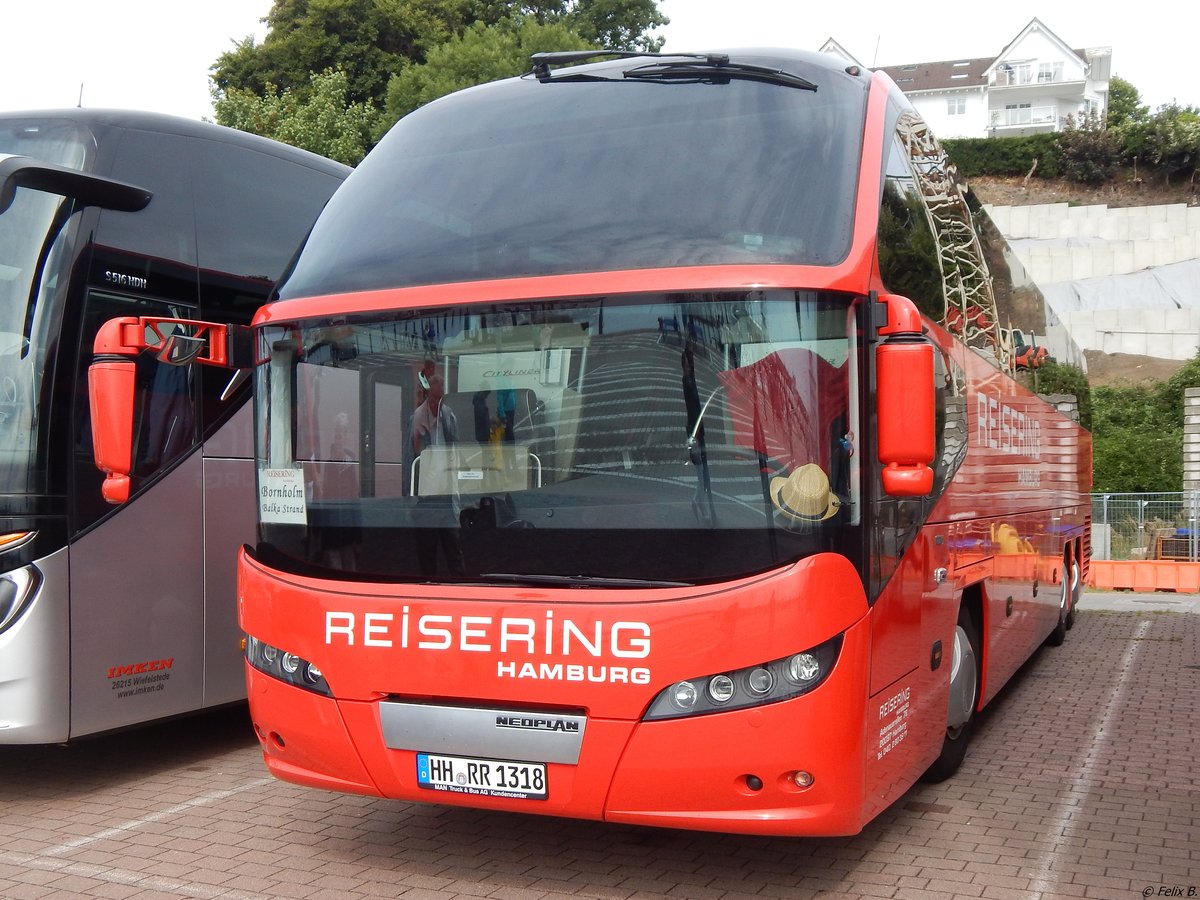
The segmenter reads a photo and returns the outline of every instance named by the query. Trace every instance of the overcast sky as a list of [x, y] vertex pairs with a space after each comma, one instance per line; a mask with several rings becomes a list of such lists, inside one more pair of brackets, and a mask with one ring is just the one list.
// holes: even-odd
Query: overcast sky
[[[1073, 48], [1112, 47], [1114, 73], [1132, 82], [1152, 109], [1171, 100], [1200, 107], [1200, 5], [1196, 0], [1140, 0], [1119, 4], [1106, 0], [1084, 3], [1062, 0], [937, 3], [894, 0], [659, 0], [659, 9], [673, 21], [663, 32], [668, 50], [696, 50], [723, 47], [777, 46], [816, 49], [831, 36], [868, 66], [996, 56], [1035, 16]], [[272, 5], [270, 0], [206, 0], [202, 3], [158, 0], [3, 0], [3, 47], [0, 51], [0, 111], [79, 105], [94, 107], [123, 107], [170, 113], [190, 118], [211, 117], [208, 68], [238, 38], [265, 33], [260, 21]]]

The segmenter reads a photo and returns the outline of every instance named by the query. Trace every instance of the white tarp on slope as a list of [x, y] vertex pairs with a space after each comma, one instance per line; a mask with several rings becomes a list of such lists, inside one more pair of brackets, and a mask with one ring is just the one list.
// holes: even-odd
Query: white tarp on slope
[[1126, 274], [1039, 285], [1048, 305], [1058, 314], [1080, 311], [1131, 309], [1200, 309], [1200, 260], [1189, 260], [1182, 262]]

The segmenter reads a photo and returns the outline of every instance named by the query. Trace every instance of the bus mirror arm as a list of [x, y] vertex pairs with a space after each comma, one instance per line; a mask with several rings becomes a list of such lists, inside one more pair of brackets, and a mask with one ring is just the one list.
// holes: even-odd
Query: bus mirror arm
[[94, 343], [94, 358], [89, 370], [89, 397], [91, 409], [94, 460], [98, 469], [106, 475], [101, 494], [110, 504], [120, 504], [129, 500], [134, 446], [134, 421], [136, 401], [136, 357], [145, 350], [154, 351], [160, 362], [175, 365], [199, 364], [229, 368], [249, 368], [253, 365], [250, 329], [242, 326], [153, 317], [119, 317], [101, 325]]
[[886, 322], [877, 330], [882, 339], [876, 346], [876, 397], [877, 445], [883, 491], [888, 496], [928, 496], [933, 491], [933, 472], [930, 466], [935, 454], [935, 426], [934, 347], [923, 334], [921, 316], [912, 301], [899, 295], [883, 294], [877, 299], [888, 308]]
[[93, 206], [118, 211], [136, 212], [146, 207], [152, 198], [152, 193], [140, 187], [23, 156], [0, 155], [0, 215], [10, 206], [19, 187], [69, 197], [84, 206]]

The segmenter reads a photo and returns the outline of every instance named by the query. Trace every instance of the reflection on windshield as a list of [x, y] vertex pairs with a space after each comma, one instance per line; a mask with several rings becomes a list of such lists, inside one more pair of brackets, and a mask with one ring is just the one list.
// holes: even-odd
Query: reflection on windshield
[[[45, 332], [54, 318], [47, 306], [57, 287], [59, 269], [66, 252], [61, 233], [71, 208], [59, 196], [18, 188], [11, 206], [0, 215], [0, 492], [13, 493], [43, 490], [45, 473], [44, 456], [37, 448], [38, 433], [37, 402], [47, 349], [53, 342]], [[72, 123], [52, 123], [5, 119], [0, 122], [0, 154], [21, 155], [72, 168], [84, 169], [89, 143], [85, 132]]]
[[[263, 342], [275, 348], [273, 364], [260, 368], [259, 398], [273, 407], [260, 413], [260, 505], [265, 551], [291, 559], [294, 566], [315, 566], [386, 577], [436, 579], [572, 575], [691, 583], [759, 571], [820, 550], [840, 550], [861, 515], [854, 441], [857, 414], [856, 309], [845, 297], [765, 290], [743, 294], [651, 296], [631, 301], [574, 301], [307, 327], [299, 334], [268, 328]], [[290, 366], [279, 364], [280, 347], [293, 347]], [[295, 416], [278, 414], [285, 403]]]

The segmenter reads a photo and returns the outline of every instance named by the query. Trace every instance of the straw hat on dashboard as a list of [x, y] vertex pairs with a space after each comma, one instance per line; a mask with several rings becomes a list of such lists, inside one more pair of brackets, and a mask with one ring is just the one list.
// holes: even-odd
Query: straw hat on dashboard
[[799, 467], [786, 476], [774, 477], [770, 483], [770, 495], [774, 504], [783, 515], [794, 521], [811, 523], [823, 521], [835, 515], [840, 507], [840, 501], [832, 491], [827, 474], [819, 465], [810, 463]]

